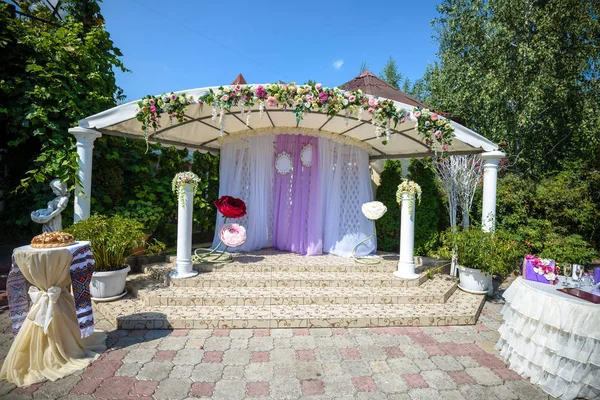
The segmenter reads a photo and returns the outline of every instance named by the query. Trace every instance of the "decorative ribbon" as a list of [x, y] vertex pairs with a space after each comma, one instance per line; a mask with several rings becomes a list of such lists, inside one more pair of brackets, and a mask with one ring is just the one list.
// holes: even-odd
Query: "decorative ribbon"
[[36, 287], [32, 286], [28, 289], [28, 293], [32, 301], [33, 306], [27, 317], [37, 325], [43, 328], [44, 333], [48, 334], [48, 327], [54, 315], [54, 305], [58, 300], [62, 291], [60, 287], [54, 286], [50, 287], [47, 291], [43, 291]]

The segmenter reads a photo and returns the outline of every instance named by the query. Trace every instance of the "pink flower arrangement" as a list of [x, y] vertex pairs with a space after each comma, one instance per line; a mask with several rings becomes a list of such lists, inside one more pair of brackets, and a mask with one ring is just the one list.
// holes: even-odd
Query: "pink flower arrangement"
[[319, 95], [319, 100], [321, 104], [326, 103], [329, 97], [329, 95], [325, 92], [320, 92]]
[[351, 94], [348, 98], [348, 99], [350, 102], [354, 102], [356, 100], [356, 96], [352, 95]]
[[267, 93], [265, 88], [261, 85], [260, 85], [256, 88], [255, 92], [256, 96], [260, 99], [264, 99], [265, 98]]
[[525, 256], [525, 259], [530, 260], [533, 267], [534, 272], [539, 275], [543, 275], [549, 282], [554, 283], [558, 278], [558, 269], [553, 261], [549, 259], [541, 259], [533, 255], [529, 254]]
[[431, 118], [432, 121], [437, 121], [439, 117], [440, 116], [436, 113], [432, 113], [430, 118]]
[[317, 83], [315, 86], [315, 87], [317, 90], [321, 90], [322, 86], [322, 85], [321, 83]]
[[271, 107], [277, 107], [278, 103], [276, 98], [273, 96], [269, 96], [267, 99], [267, 105]]
[[246, 240], [246, 231], [244, 227], [236, 223], [229, 223], [225, 224], [220, 228], [219, 233], [220, 240], [228, 247], [237, 247], [243, 244]]
[[372, 107], [372, 108], [377, 106], [379, 102], [378, 101], [376, 98], [370, 98], [368, 101], [369, 106]]
[[234, 90], [238, 92], [241, 91], [242, 88], [240, 84], [236, 84], [238, 85], [235, 85]]
[[224, 94], [226, 95], [221, 96], [221, 101], [226, 102], [229, 100], [229, 95]]
[[420, 111], [416, 111], [415, 113], [414, 111], [414, 115], [417, 119], [418, 118], [421, 116], [421, 112]]

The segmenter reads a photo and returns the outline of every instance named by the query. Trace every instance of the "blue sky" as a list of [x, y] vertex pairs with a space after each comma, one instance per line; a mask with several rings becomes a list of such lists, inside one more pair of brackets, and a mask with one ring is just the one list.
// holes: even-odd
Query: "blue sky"
[[430, 22], [437, 14], [435, 7], [437, 1], [424, 0], [415, 2], [393, 0], [375, 1], [343, 1], [313, 0], [291, 1], [227, 0], [221, 1], [177, 0], [104, 0], [101, 6], [111, 38], [124, 54], [123, 61], [132, 72], [117, 75], [118, 85], [123, 88], [128, 100], [134, 100], [145, 95], [230, 83], [241, 72], [249, 83], [263, 83], [279, 80], [303, 83], [310, 78], [331, 87], [341, 84], [358, 75], [361, 63], [365, 61], [372, 72], [379, 74], [390, 55], [395, 58], [400, 71], [413, 80], [421, 77], [427, 64], [434, 61], [437, 47], [433, 40]]

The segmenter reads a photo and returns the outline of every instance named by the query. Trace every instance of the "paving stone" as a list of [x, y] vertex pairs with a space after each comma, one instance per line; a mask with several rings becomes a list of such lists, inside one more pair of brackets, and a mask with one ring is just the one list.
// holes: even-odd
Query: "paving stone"
[[152, 361], [143, 365], [142, 369], [138, 375], [138, 379], [143, 380], [153, 380], [160, 381], [168, 377], [169, 374], [173, 368], [173, 364], [169, 362], [156, 362]]
[[204, 345], [204, 350], [209, 351], [224, 351], [229, 349], [231, 341], [230, 337], [221, 337], [217, 336], [217, 337], [214, 336], [207, 339]]
[[413, 359], [413, 361], [421, 371], [431, 370], [435, 370], [439, 368], [429, 359]]
[[314, 361], [305, 361], [296, 363], [296, 375], [299, 380], [317, 379], [324, 375], [323, 374], [323, 367], [321, 363]]
[[130, 364], [124, 364], [116, 371], [115, 376], [123, 376], [136, 377], [139, 373], [141, 370], [143, 365], [141, 364], [136, 363], [132, 363]]
[[410, 400], [410, 395], [409, 397], [408, 393], [400, 393], [396, 394], [389, 394], [388, 397], [389, 400]]
[[358, 348], [341, 348], [339, 351], [342, 359], [346, 360], [350, 360], [355, 359], [357, 360], [361, 358], [361, 354]]
[[206, 339], [200, 338], [188, 338], [187, 343], [186, 341], [185, 348], [188, 349], [203, 349]]
[[411, 400], [426, 400], [439, 399], [440, 395], [438, 391], [434, 389], [428, 388], [420, 388], [418, 389], [413, 389], [408, 392], [408, 394]]
[[101, 379], [96, 379], [93, 378], [89, 379], [82, 379], [76, 384], [70, 394], [83, 395], [92, 394], [100, 385], [104, 381]]
[[295, 336], [291, 338], [292, 349], [293, 348], [296, 350], [304, 350], [311, 349], [311, 350], [316, 348], [316, 345], [313, 337], [309, 336]]
[[270, 384], [267, 382], [248, 382], [246, 389], [246, 396], [251, 397], [265, 397], [269, 396], [270, 392]]
[[318, 360], [323, 363], [334, 362], [340, 362], [342, 358], [340, 351], [336, 348], [332, 346], [327, 347], [317, 347], [314, 351], [315, 355]]
[[404, 353], [406, 357], [413, 359], [416, 358], [420, 358], [420, 359], [429, 357], [429, 355], [422, 346], [413, 344], [408, 345], [404, 345], [402, 344], [398, 346], [400, 350]]
[[343, 371], [347, 374], [354, 377], [359, 376], [371, 376], [372, 372], [368, 362], [363, 360], [344, 360], [341, 364]]
[[115, 372], [121, 367], [122, 363], [121, 361], [99, 360], [92, 363], [85, 371], [81, 376], [86, 379], [90, 378], [101, 379], [105, 379], [114, 376]]
[[223, 373], [224, 365], [219, 363], [203, 363], [195, 366], [191, 376], [191, 379], [196, 382], [217, 382], [221, 377]]
[[160, 344], [157, 346], [158, 350], [176, 350], [174, 351], [180, 350], [184, 348], [187, 342], [188, 338], [186, 337], [168, 337], [161, 340]]
[[161, 350], [157, 351], [154, 357], [153, 361], [158, 362], [172, 362], [176, 354], [176, 350]]
[[201, 397], [208, 398], [212, 398], [214, 392], [215, 384], [214, 382], [194, 382], [191, 387], [190, 396], [196, 398]]
[[222, 361], [224, 365], [247, 365], [250, 361], [251, 355], [251, 351], [246, 349], [239, 350], [228, 350], [224, 352]]
[[444, 371], [459, 371], [464, 369], [460, 362], [456, 358], [452, 356], [446, 355], [441, 355], [437, 356], [433, 356], [429, 359], [440, 369]]
[[270, 353], [266, 351], [254, 351], [256, 352], [252, 352], [250, 362], [253, 363], [260, 363], [269, 362], [270, 360]]
[[292, 347], [291, 340], [292, 339], [286, 338], [274, 338], [274, 349], [285, 349], [290, 348]]
[[464, 396], [463, 396], [459, 390], [447, 390], [443, 391], [440, 391], [441, 398], [445, 400], [465, 400]]
[[203, 352], [202, 363], [220, 363], [223, 361], [223, 357], [224, 353], [223, 351], [205, 351], [207, 352]]
[[475, 354], [471, 357], [481, 365], [481, 366], [489, 368], [504, 368], [506, 367], [505, 363], [498, 358], [494, 355], [490, 354]]
[[0, 396], [6, 395], [8, 393], [14, 389], [15, 389], [16, 386], [13, 384], [9, 382], [2, 380], [0, 380]]
[[215, 337], [229, 337], [231, 332], [231, 330], [229, 329], [216, 329], [212, 331], [212, 336]]
[[446, 372], [438, 370], [431, 370], [429, 371], [422, 371], [421, 375], [425, 380], [430, 387], [434, 389], [443, 390], [450, 390], [458, 388], [455, 382]]
[[300, 381], [295, 378], [281, 378], [277, 377], [272, 381], [270, 382], [271, 396], [274, 399], [280, 399], [284, 400], [289, 399], [299, 399], [302, 395]]
[[293, 331], [289, 329], [271, 329], [270, 332], [271, 337], [276, 338], [291, 338], [293, 335]]
[[475, 384], [475, 381], [464, 371], [449, 371], [448, 374], [455, 381], [457, 385], [463, 385], [465, 384], [470, 385]]
[[308, 396], [306, 395], [324, 394], [324, 384], [322, 380], [318, 379], [310, 379], [301, 381], [301, 388], [303, 395]]
[[[493, 386], [488, 388], [489, 392], [494, 394], [499, 400], [517, 400], [518, 396], [510, 389], [504, 385], [500, 386]], [[550, 395], [549, 398], [551, 397]]]
[[342, 375], [344, 376], [334, 376], [332, 377], [326, 376], [322, 379], [325, 385], [325, 394], [332, 396], [336, 396], [342, 394], [346, 394], [349, 396], [353, 396], [356, 390], [350, 376]]
[[128, 352], [126, 356], [122, 359], [123, 363], [139, 363], [143, 364], [151, 361], [155, 357], [156, 350], [152, 349], [136, 349]]
[[480, 367], [479, 363], [470, 356], [456, 356], [455, 359], [465, 368], [469, 368]]
[[413, 389], [416, 388], [427, 388], [428, 386], [427, 382], [426, 382], [420, 374], [403, 374], [401, 378], [405, 381], [409, 388]]
[[253, 337], [249, 339], [248, 349], [252, 351], [269, 351], [273, 349], [273, 338], [269, 336], [263, 337]]
[[279, 364], [294, 364], [296, 361], [296, 353], [293, 349], [289, 348], [283, 349], [278, 349], [276, 348], [270, 352], [270, 359], [272, 363]]
[[189, 349], [185, 348], [177, 352], [177, 353], [172, 361], [174, 365], [194, 365], [198, 364], [202, 361], [205, 351], [198, 349]]
[[100, 399], [122, 399], [128, 396], [130, 392], [133, 388], [135, 383], [136, 383], [136, 379], [132, 377], [117, 377], [113, 376], [103, 381], [99, 388], [94, 392], [94, 397]]
[[368, 363], [370, 364], [371, 370], [375, 373], [384, 373], [391, 372], [391, 369], [387, 362], [383, 361], [372, 361]]
[[37, 398], [56, 399], [67, 395], [72, 388], [81, 380], [81, 376], [68, 376], [64, 378], [53, 382], [51, 381], [47, 381], [44, 383], [34, 392], [33, 397]]
[[322, 348], [333, 347], [333, 341], [331, 336], [328, 337], [314, 336], [313, 335], [317, 348]]
[[405, 392], [409, 389], [405, 382], [400, 375], [393, 373], [387, 372], [385, 373], [377, 373], [373, 375], [373, 378], [377, 384], [380, 390], [385, 393], [396, 393]]
[[[466, 400], [479, 400], [483, 399], [488, 400], [498, 400], [493, 394], [489, 392], [487, 387], [478, 385], [464, 385], [459, 387], [460, 392]], [[523, 399], [529, 400], [529, 397], [523, 397]]]
[[175, 365], [171, 371], [169, 375], [169, 378], [176, 379], [189, 379], [194, 369], [194, 365]]
[[493, 368], [492, 371], [497, 374], [500, 378], [506, 381], [514, 380], [518, 380], [522, 379], [516, 372], [511, 370], [507, 368]]
[[387, 362], [391, 369], [391, 371], [400, 375], [407, 374], [411, 374], [420, 372], [420, 370], [416, 364], [410, 359], [405, 357], [389, 359], [388, 358]]
[[532, 385], [528, 382], [524, 380], [520, 380], [514, 381], [507, 382], [505, 386], [507, 386], [519, 399], [538, 400], [536, 399], [542, 400], [546, 399], [547, 395], [538, 387], [534, 385]]
[[[212, 330], [208, 329], [193, 329], [195, 330], [190, 330], [188, 337], [193, 338], [199, 338], [206, 339], [212, 336]], [[243, 329], [242, 329], [238, 331], [247, 331]]]
[[230, 344], [230, 349], [247, 349], [249, 344], [249, 340], [245, 338], [232, 338]]
[[375, 341], [374, 340], [371, 336], [363, 335], [358, 335], [354, 337], [356, 341], [358, 346], [371, 346], [375, 345]]
[[373, 361], [378, 360], [384, 360], [388, 357], [385, 352], [381, 347], [373, 345], [374, 346], [360, 346], [359, 349], [361, 356], [363, 360]]
[[316, 361], [316, 356], [313, 350], [296, 350], [296, 359], [299, 361]]
[[242, 379], [244, 376], [244, 369], [246, 369], [242, 366], [225, 366], [222, 375], [223, 379]]
[[132, 389], [129, 394], [136, 397], [143, 396], [152, 396], [158, 386], [159, 382], [157, 381], [137, 381]]
[[161, 381], [159, 385], [154, 394], [154, 398], [158, 400], [165, 399], [171, 400], [180, 399], [184, 399], [188, 397], [192, 383], [189, 379], [173, 379], [169, 378]]
[[245, 366], [244, 376], [247, 381], [257, 381], [266, 382], [270, 381], [273, 377], [274, 365], [270, 363], [252, 363]]
[[353, 376], [352, 381], [355, 387], [358, 392], [374, 392], [378, 390], [377, 386], [375, 382], [371, 376], [359, 376], [354, 378]]
[[465, 370], [473, 379], [478, 384], [486, 386], [490, 386], [502, 384], [502, 379], [488, 368], [480, 367], [475, 368], [466, 368]]
[[254, 333], [253, 330], [249, 329], [234, 329], [230, 331], [230, 336], [233, 340], [234, 338], [241, 339], [248, 339], [252, 337]]
[[353, 348], [357, 347], [358, 343], [356, 341], [353, 336], [347, 335], [334, 335], [332, 338], [333, 345], [338, 348]]

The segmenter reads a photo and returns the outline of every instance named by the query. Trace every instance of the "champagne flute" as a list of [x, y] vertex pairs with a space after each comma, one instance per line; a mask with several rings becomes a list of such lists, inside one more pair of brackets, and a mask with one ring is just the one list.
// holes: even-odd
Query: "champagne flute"
[[578, 265], [577, 275], [578, 277], [578, 286], [580, 289], [583, 285], [583, 281], [582, 278], [584, 273], [584, 269], [583, 265]]

